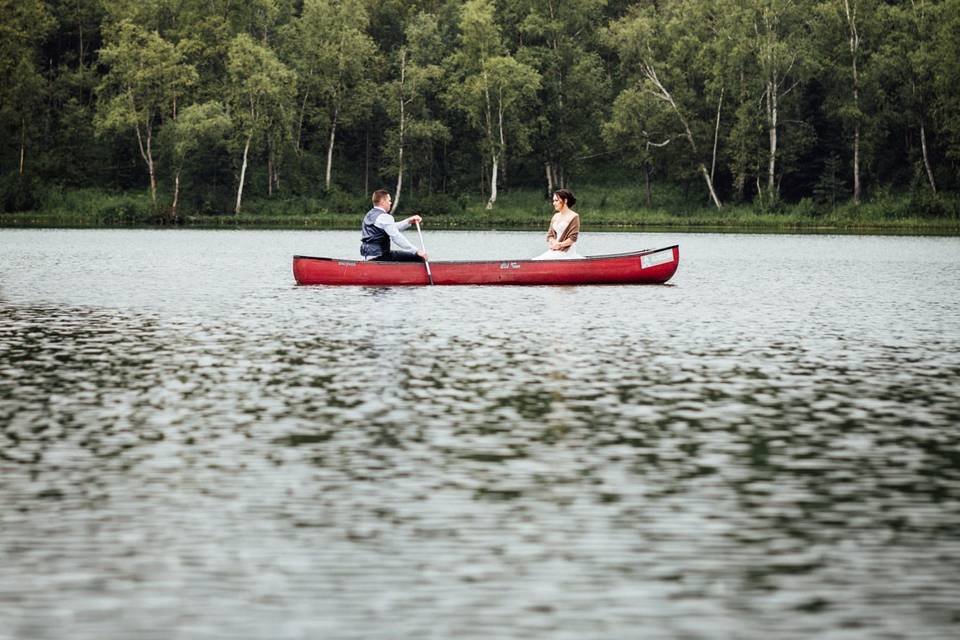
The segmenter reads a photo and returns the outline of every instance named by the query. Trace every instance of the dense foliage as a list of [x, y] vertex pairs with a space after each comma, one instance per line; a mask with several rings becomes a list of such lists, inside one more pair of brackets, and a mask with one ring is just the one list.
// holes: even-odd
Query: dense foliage
[[45, 194], [84, 187], [143, 191], [156, 215], [173, 220], [184, 214], [242, 213], [244, 197], [321, 199], [333, 208], [362, 209], [367, 193], [384, 184], [396, 191], [395, 200], [440, 212], [461, 207], [465, 193], [496, 206], [498, 190], [521, 187], [549, 190], [564, 184], [635, 183], [652, 199], [650, 184], [671, 184], [714, 208], [749, 202], [771, 211], [782, 201], [855, 204], [876, 193], [954, 191], [960, 182], [960, 0], [313, 0], [0, 0], [0, 140], [0, 195], [4, 212], [31, 209]]

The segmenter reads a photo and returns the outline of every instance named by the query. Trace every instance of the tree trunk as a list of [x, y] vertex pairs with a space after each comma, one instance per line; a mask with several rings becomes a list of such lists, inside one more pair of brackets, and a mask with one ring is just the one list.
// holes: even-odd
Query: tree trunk
[[485, 119], [487, 140], [491, 149], [490, 153], [493, 161], [493, 167], [491, 185], [491, 190], [486, 207], [487, 210], [491, 210], [496, 199], [496, 186], [498, 167], [499, 154], [496, 148], [493, 136], [493, 126], [492, 105], [490, 97], [489, 82], [484, 62], [481, 61], [484, 86], [485, 104]]
[[649, 163], [645, 163], [644, 168], [645, 179], [646, 195], [646, 205], [648, 208], [652, 208], [651, 177], [651, 171]]
[[83, 69], [84, 59], [84, 45], [83, 22], [80, 4], [80, 0], [77, 0], [76, 4], [77, 12], [77, 19], [79, 34], [79, 67]]
[[369, 185], [370, 150], [370, 143], [369, 128], [365, 128], [365, 162], [364, 185], [364, 194], [370, 194]]
[[855, 125], [854, 135], [853, 174], [854, 181], [853, 200], [855, 205], [860, 204], [861, 198], [860, 162], [860, 125], [859, 122]]
[[[699, 155], [695, 141], [689, 126], [670, 93], [659, 80], [654, 67], [648, 64], [642, 64], [641, 69], [646, 78], [655, 86], [657, 90], [654, 95], [667, 102], [679, 119], [684, 129], [686, 137], [695, 156]], [[705, 180], [710, 194], [716, 208], [722, 209], [722, 204], [717, 195], [711, 177], [704, 164], [700, 161], [699, 169]]]
[[21, 123], [20, 157], [19, 158], [19, 175], [23, 177], [25, 165], [25, 149], [26, 137], [25, 133], [26, 129], [25, 119], [22, 118]]
[[704, 178], [711, 198], [717, 209], [722, 209], [722, 205], [715, 190], [714, 184], [705, 166], [702, 162], [699, 166], [699, 168]]
[[507, 163], [505, 151], [505, 138], [503, 122], [503, 106], [502, 89], [498, 89], [498, 118], [499, 140], [500, 145], [498, 154], [500, 158], [502, 177], [504, 184], [506, 184], [507, 178]]
[[490, 196], [485, 208], [488, 210], [492, 210], [497, 198], [497, 183], [499, 164], [499, 154], [495, 153], [492, 156], [492, 169], [491, 173]]
[[245, 145], [238, 189], [235, 210], [235, 214], [239, 215], [241, 207], [242, 193], [244, 185], [246, 171], [248, 163], [248, 153], [253, 135], [248, 135]]
[[153, 204], [156, 205], [157, 201], [157, 182], [155, 164], [152, 155], [152, 133], [148, 132], [146, 143], [147, 151], [147, 160], [150, 178], [151, 196]]
[[928, 153], [926, 141], [925, 128], [923, 121], [921, 117], [920, 127], [921, 147], [924, 164], [930, 186], [933, 192], [936, 193], [936, 188], [933, 171], [930, 163]]
[[767, 106], [769, 149], [767, 180], [768, 188], [768, 197], [773, 198], [775, 191], [775, 180], [776, 160], [778, 141], [777, 125], [778, 113], [778, 91], [775, 73], [767, 82]]
[[325, 177], [325, 187], [328, 191], [331, 185], [332, 163], [338, 117], [339, 107], [337, 106], [334, 111], [334, 116], [331, 125], [329, 140]]
[[856, 120], [854, 125], [853, 176], [854, 189], [853, 194], [853, 200], [855, 205], [860, 203], [861, 197], [860, 166], [860, 123], [859, 100], [859, 83], [857, 63], [859, 48], [859, 37], [856, 22], [856, 9], [851, 10], [849, 0], [843, 0], [844, 9], [849, 33], [849, 45], [851, 53], [854, 107]]
[[150, 180], [151, 194], [152, 202], [156, 207], [156, 184], [155, 169], [152, 154], [151, 142], [152, 136], [152, 130], [148, 123], [145, 128], [146, 132], [146, 146], [144, 146], [144, 142], [140, 127], [139, 121], [135, 126], [139, 149], [141, 156], [147, 164]]
[[399, 208], [400, 197], [402, 188], [403, 178], [403, 146], [401, 142], [398, 159], [398, 172], [395, 195], [391, 211], [395, 213]]
[[718, 104], [715, 128], [715, 132], [710, 173], [711, 182], [715, 181], [715, 172], [717, 153], [721, 113], [724, 92], [724, 88], [722, 86]]
[[295, 140], [295, 151], [298, 156], [302, 155], [302, 136], [303, 124], [305, 117], [305, 110], [309, 92], [305, 91], [300, 110], [298, 121], [297, 133]]
[[545, 165], [549, 193], [551, 194], [557, 189], [564, 187], [562, 166], [559, 162], [547, 161]]
[[399, 204], [401, 197], [403, 178], [404, 133], [405, 119], [404, 89], [405, 75], [405, 50], [401, 49], [401, 70], [399, 100], [399, 138], [398, 161], [398, 173], [392, 211], [395, 212], [399, 210]]
[[178, 218], [178, 206], [180, 186], [180, 170], [178, 169], [175, 174], [175, 178], [174, 182], [175, 186], [171, 208], [170, 215], [172, 221], [176, 221]]
[[273, 193], [273, 153], [272, 144], [268, 144], [267, 172], [268, 184], [268, 197], [272, 197]]

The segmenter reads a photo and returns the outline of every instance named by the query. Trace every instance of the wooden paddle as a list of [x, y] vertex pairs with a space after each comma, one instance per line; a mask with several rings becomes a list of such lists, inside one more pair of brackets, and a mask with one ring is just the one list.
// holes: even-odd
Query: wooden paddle
[[[426, 255], [426, 252], [422, 234], [419, 222], [415, 222], [416, 226], [421, 245], [421, 249]], [[429, 261], [425, 258], [424, 260], [428, 277], [429, 284], [432, 285], [434, 284], [432, 278], [431, 270], [430, 268]]]

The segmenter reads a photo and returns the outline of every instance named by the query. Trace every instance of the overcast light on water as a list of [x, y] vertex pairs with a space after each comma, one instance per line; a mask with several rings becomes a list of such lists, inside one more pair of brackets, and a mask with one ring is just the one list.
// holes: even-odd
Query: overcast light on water
[[[356, 257], [356, 232], [1, 229], [0, 254], [0, 639], [252, 638], [947, 638], [960, 634], [960, 237], [583, 233], [578, 249], [592, 255], [680, 244], [680, 268], [665, 286], [335, 288], [295, 286], [291, 272], [292, 254]], [[543, 234], [530, 232], [433, 232], [424, 230], [432, 259], [527, 258], [543, 251]]]

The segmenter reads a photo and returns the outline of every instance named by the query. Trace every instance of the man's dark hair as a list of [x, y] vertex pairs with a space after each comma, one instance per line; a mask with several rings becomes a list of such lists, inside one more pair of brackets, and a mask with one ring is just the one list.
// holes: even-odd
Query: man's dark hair
[[372, 203], [375, 205], [379, 204], [384, 198], [390, 195], [389, 191], [382, 189], [378, 189], [373, 192], [372, 197]]

